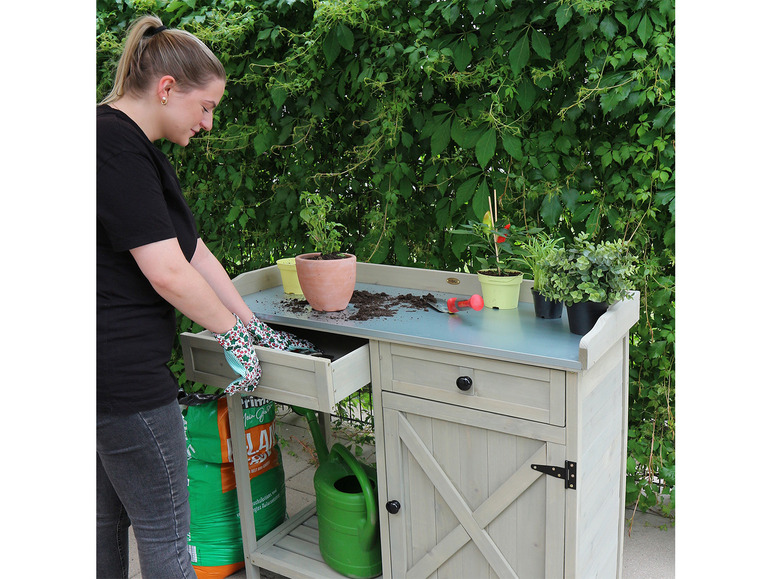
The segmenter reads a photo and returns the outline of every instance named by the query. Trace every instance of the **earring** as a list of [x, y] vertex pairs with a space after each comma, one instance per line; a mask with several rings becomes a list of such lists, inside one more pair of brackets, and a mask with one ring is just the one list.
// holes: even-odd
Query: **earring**
[[162, 97], [161, 101], [162, 105], [166, 105], [167, 103], [167, 99], [166, 97]]

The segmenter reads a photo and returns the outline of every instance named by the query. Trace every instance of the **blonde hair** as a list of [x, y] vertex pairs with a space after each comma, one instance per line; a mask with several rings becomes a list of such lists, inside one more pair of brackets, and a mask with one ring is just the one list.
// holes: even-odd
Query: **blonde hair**
[[151, 15], [147, 15], [135, 20], [128, 29], [126, 42], [117, 67], [115, 80], [112, 90], [99, 104], [111, 103], [126, 95], [138, 96], [150, 89], [155, 81], [167, 74], [174, 78], [179, 89], [183, 91], [203, 87], [214, 79], [226, 80], [226, 73], [220, 61], [202, 41], [192, 34], [183, 30], [162, 28], [159, 32], [157, 29], [164, 26], [160, 19]]

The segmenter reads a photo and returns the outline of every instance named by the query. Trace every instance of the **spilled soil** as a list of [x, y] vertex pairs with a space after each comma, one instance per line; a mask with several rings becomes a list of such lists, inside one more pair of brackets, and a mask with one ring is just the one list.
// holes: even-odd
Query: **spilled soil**
[[[346, 310], [339, 312], [326, 313], [333, 316], [337, 319], [342, 319], [362, 321], [377, 318], [393, 317], [398, 309], [405, 308], [409, 311], [428, 310], [431, 305], [437, 305], [437, 298], [430, 293], [424, 295], [402, 294], [394, 296], [381, 292], [375, 293], [367, 291], [355, 290], [349, 304], [354, 305], [355, 311]], [[302, 313], [307, 311], [308, 302], [305, 300], [285, 299], [281, 303], [286, 309], [294, 313]]]

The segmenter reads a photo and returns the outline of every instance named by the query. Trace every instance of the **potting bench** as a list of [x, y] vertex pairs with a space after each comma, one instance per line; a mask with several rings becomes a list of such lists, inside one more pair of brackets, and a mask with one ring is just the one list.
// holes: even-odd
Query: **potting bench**
[[[265, 322], [308, 338], [335, 358], [330, 360], [257, 347], [263, 371], [258, 395], [330, 414], [336, 403], [367, 384], [372, 383], [383, 577], [429, 577], [435, 570], [452, 577], [621, 577], [625, 493], [629, 330], [639, 317], [639, 293], [612, 306], [585, 337], [570, 334], [566, 318], [546, 321], [535, 317], [528, 280], [522, 286], [517, 310], [464, 311], [455, 315], [399, 307], [393, 317], [351, 320], [354, 307], [337, 314], [287, 308], [278, 270], [273, 266], [240, 275], [233, 281], [251, 309]], [[291, 577], [342, 577], [324, 564], [319, 554], [313, 504], [258, 542], [255, 537], [245, 448], [239, 396], [232, 396], [229, 407], [247, 577], [258, 578], [260, 567]], [[443, 304], [446, 297], [467, 297], [481, 290], [476, 275], [360, 263], [357, 269], [357, 289], [394, 295], [433, 293]], [[182, 334], [187, 376], [196, 381], [223, 387], [235, 378], [211, 333]]]

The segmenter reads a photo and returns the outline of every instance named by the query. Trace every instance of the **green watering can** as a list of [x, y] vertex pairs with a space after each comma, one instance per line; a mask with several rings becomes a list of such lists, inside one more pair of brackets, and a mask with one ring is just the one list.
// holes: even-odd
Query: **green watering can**
[[382, 569], [378, 514], [376, 498], [377, 491], [376, 474], [374, 469], [357, 461], [348, 449], [336, 442], [328, 452], [315, 412], [304, 408], [293, 406], [294, 411], [307, 419], [320, 463], [314, 477], [318, 523], [320, 552], [325, 562], [334, 570], [350, 578], [367, 579], [381, 575]]

